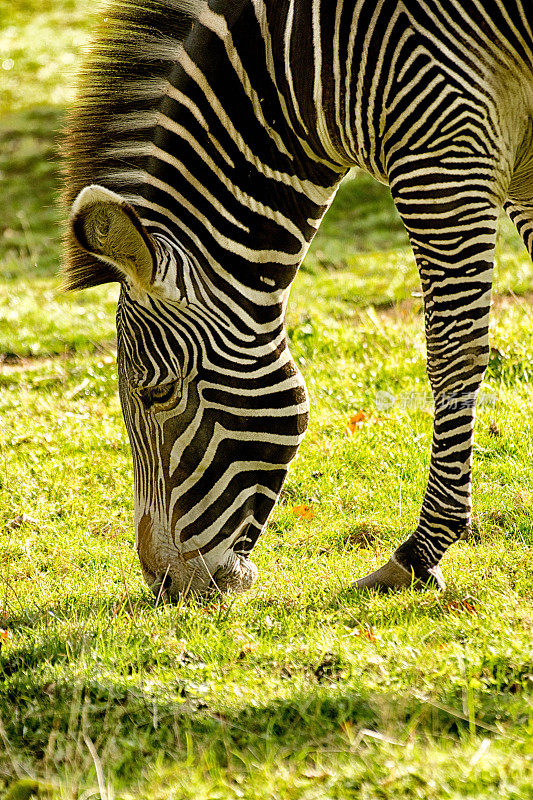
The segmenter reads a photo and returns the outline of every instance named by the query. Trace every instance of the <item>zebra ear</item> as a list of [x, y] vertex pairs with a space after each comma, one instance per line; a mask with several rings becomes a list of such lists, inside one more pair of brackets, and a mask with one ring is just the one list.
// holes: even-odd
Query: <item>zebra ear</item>
[[103, 269], [100, 280], [94, 265], [88, 264], [86, 258], [77, 264], [75, 259], [66, 269], [68, 288], [79, 288], [115, 280], [129, 279], [142, 290], [148, 290], [153, 280], [157, 264], [154, 242], [144, 227], [134, 208], [121, 196], [99, 185], [86, 186], [79, 194], [72, 205], [70, 221], [71, 231], [76, 242], [83, 250], [112, 267], [111, 271]]

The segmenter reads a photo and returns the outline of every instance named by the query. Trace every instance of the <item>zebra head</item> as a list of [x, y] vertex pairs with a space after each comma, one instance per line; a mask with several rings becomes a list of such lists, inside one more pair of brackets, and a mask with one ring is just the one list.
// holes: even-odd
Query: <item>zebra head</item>
[[308, 405], [305, 384], [289, 353], [283, 323], [287, 289], [258, 292], [227, 280], [165, 233], [143, 220], [123, 197], [100, 186], [88, 186], [80, 192], [72, 208], [71, 227], [76, 245], [85, 253], [83, 267], [70, 266], [69, 279], [71, 287], [103, 282], [87, 273], [87, 253], [93, 258], [93, 270], [108, 269], [122, 285], [117, 314], [119, 386], [122, 407], [132, 449], [134, 469], [136, 541], [144, 576], [156, 594], [164, 589], [170, 596], [213, 589], [243, 591], [253, 583], [258, 573], [248, 556], [267, 521], [307, 425]]

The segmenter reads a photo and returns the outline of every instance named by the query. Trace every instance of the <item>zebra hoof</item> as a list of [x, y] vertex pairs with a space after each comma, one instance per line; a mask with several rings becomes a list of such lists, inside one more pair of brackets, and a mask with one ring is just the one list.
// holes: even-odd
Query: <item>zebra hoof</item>
[[387, 592], [399, 589], [412, 587], [418, 590], [422, 590], [427, 588], [442, 591], [447, 588], [440, 568], [436, 566], [418, 575], [402, 566], [393, 555], [389, 562], [374, 572], [353, 583], [351, 588], [358, 589], [373, 589], [380, 592]]

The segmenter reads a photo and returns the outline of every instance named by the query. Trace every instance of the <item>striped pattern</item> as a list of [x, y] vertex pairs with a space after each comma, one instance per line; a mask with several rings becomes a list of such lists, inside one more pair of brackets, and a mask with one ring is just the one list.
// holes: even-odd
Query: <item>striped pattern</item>
[[[117, 317], [121, 400], [133, 450], [138, 547], [148, 583], [171, 594], [217, 586], [242, 591], [257, 575], [248, 557], [269, 516], [306, 427], [308, 406], [304, 383], [288, 351], [283, 324], [288, 288], [346, 170], [356, 165], [388, 184], [410, 236], [424, 288], [429, 375], [435, 398], [435, 426], [430, 473], [419, 526], [394, 556], [397, 568], [424, 581], [430, 578], [447, 547], [468, 529], [471, 508], [470, 477], [475, 399], [488, 358], [488, 321], [497, 216], [504, 203], [530, 250], [533, 238], [533, 20], [527, 0], [265, 0], [129, 0], [111, 3], [82, 73], [78, 103], [71, 114], [66, 141], [66, 202], [70, 206], [84, 186], [97, 185], [92, 195], [81, 193], [74, 207], [65, 274], [67, 287], [78, 288], [120, 279], [122, 288]], [[98, 185], [120, 196], [129, 250], [122, 259], [107, 237], [115, 214]], [[140, 278], [132, 248], [144, 236], [143, 259], [154, 258], [151, 276]], [[366, 585], [389, 585], [380, 579]]]

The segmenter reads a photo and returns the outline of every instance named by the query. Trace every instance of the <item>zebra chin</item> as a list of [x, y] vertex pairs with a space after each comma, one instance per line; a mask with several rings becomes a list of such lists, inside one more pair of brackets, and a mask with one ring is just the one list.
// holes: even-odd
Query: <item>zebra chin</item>
[[257, 566], [245, 557], [229, 549], [221, 555], [218, 561], [203, 555], [197, 550], [184, 554], [172, 546], [168, 537], [157, 536], [149, 516], [144, 514], [138, 525], [138, 551], [144, 579], [156, 598], [167, 600], [177, 600], [188, 596], [205, 597], [218, 593], [230, 592], [237, 594], [247, 591], [255, 582], [258, 576]]

